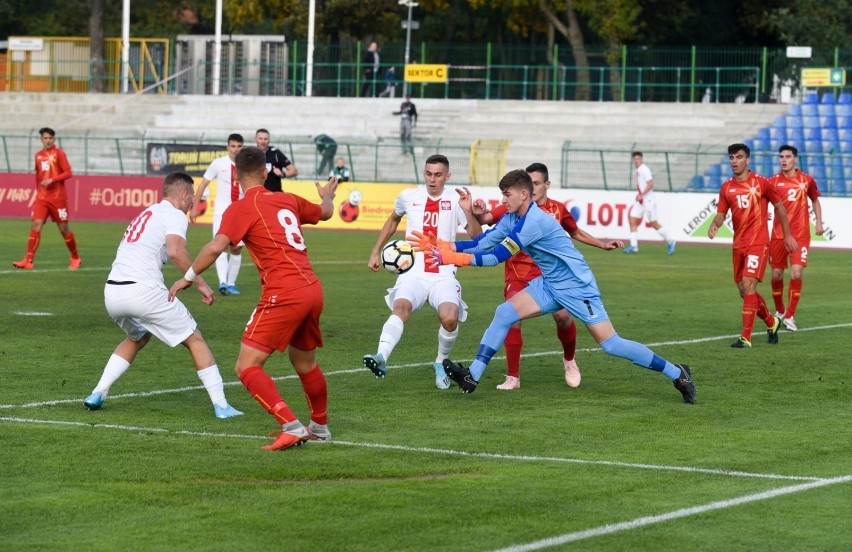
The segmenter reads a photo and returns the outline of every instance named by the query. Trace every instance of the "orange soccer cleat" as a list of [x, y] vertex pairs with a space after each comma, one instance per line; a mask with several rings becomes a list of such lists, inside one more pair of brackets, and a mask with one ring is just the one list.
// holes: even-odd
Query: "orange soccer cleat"
[[32, 260], [24, 259], [20, 261], [16, 261], [11, 264], [18, 269], [30, 270], [34, 270], [34, 264]]
[[68, 270], [76, 270], [80, 268], [82, 261], [80, 257], [76, 257], [78, 258], [71, 258], [69, 266], [68, 265]]
[[262, 449], [265, 450], [275, 451], [284, 450], [294, 447], [300, 446], [310, 439], [310, 434], [306, 428], [302, 427], [299, 431], [282, 431], [272, 444], [263, 446]]

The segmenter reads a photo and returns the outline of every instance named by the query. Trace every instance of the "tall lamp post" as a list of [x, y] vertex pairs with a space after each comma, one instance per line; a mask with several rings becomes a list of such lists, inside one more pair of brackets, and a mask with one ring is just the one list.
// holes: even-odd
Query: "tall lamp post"
[[[406, 41], [405, 54], [403, 66], [403, 73], [404, 71], [404, 66], [410, 62], [410, 48], [412, 24], [412, 9], [420, 4], [413, 0], [399, 0], [399, 5], [406, 6], [408, 9], [406, 31]], [[404, 80], [403, 85], [403, 96], [408, 95], [408, 85]]]

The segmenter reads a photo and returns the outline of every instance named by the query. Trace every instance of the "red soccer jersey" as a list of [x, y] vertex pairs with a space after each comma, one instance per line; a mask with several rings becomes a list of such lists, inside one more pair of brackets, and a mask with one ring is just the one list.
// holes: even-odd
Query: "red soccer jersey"
[[[521, 251], [506, 261], [505, 266], [505, 281], [518, 280], [527, 282], [541, 275], [540, 269], [525, 252]], [[544, 204], [539, 206], [540, 209], [558, 221], [563, 228], [570, 234], [575, 232], [578, 228], [575, 220], [564, 204], [555, 200], [548, 198]], [[492, 210], [493, 223], [497, 222], [506, 212], [505, 204], [501, 204]]]
[[[37, 199], [42, 200], [52, 200], [65, 197], [65, 192], [64, 181], [72, 176], [71, 168], [64, 151], [55, 146], [48, 150], [40, 150], [35, 155], [35, 168], [37, 192]], [[53, 179], [53, 183], [46, 187], [41, 185], [41, 182], [47, 178]]]
[[261, 276], [262, 292], [265, 296], [306, 286], [318, 281], [308, 258], [307, 249], [301, 228], [302, 224], [315, 224], [319, 222], [322, 212], [322, 207], [290, 193], [270, 192], [262, 186], [254, 186], [246, 191], [244, 198], [232, 203], [224, 213], [218, 233], [228, 237], [232, 246], [244, 241]]
[[[770, 182], [779, 194], [786, 210], [792, 235], [797, 240], [808, 240], [810, 236], [810, 223], [808, 199], [812, 201], [820, 196], [816, 182], [811, 176], [797, 169], [794, 177], [788, 177], [781, 173], [773, 176]], [[784, 239], [783, 230], [778, 218], [774, 217], [772, 239]]]
[[776, 203], [780, 200], [780, 196], [770, 184], [768, 179], [751, 171], [745, 181], [739, 183], [734, 176], [724, 183], [720, 190], [717, 212], [725, 214], [730, 208], [734, 232], [733, 247], [738, 248], [769, 244], [768, 215], [768, 203]]

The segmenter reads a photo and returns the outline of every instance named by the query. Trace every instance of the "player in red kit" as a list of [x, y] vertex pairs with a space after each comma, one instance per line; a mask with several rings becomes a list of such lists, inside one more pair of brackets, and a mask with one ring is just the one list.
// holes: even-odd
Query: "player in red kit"
[[35, 167], [37, 194], [31, 213], [32, 224], [29, 236], [26, 255], [24, 259], [12, 263], [16, 268], [30, 270], [34, 269], [34, 260], [40, 241], [42, 228], [48, 217], [52, 218], [57, 224], [71, 255], [69, 270], [77, 270], [81, 264], [74, 235], [69, 229], [68, 224], [69, 216], [64, 182], [72, 176], [71, 168], [64, 151], [55, 145], [55, 130], [46, 127], [38, 130], [44, 148], [35, 154]]
[[[803, 270], [807, 265], [810, 242], [810, 221], [808, 199], [811, 202], [815, 216], [815, 228], [817, 236], [823, 234], [822, 214], [817, 184], [811, 176], [801, 171], [797, 166], [798, 149], [789, 145], [782, 145], [779, 149], [781, 171], [770, 180], [771, 185], [780, 192], [782, 202], [787, 212], [791, 232], [798, 246], [794, 251], [788, 253], [785, 247], [783, 231], [778, 218], [774, 220], [769, 252], [772, 275], [771, 279], [772, 293], [776, 311], [775, 316], [781, 319], [788, 330], [793, 331], [798, 330], [794, 317], [801, 293]], [[787, 267], [788, 257], [791, 265], [787, 310], [784, 305], [784, 272]]]
[[743, 299], [741, 336], [731, 346], [735, 348], [751, 348], [751, 335], [756, 315], [766, 323], [768, 330], [768, 343], [777, 344], [781, 320], [770, 313], [762, 296], [756, 292], [757, 283], [763, 280], [769, 250], [768, 203], [773, 203], [776, 216], [782, 228], [786, 250], [793, 251], [798, 247], [790, 231], [787, 215], [780, 194], [765, 177], [756, 174], [749, 169], [750, 148], [746, 145], [738, 143], [728, 147], [729, 160], [734, 176], [724, 183], [720, 189], [717, 212], [708, 230], [708, 237], [713, 240], [730, 209], [734, 234], [733, 243], [733, 258], [734, 280]]
[[[564, 204], [547, 197], [547, 191], [550, 185], [548, 169], [543, 163], [533, 163], [525, 169], [533, 180], [533, 193], [532, 200], [546, 213], [553, 217], [574, 240], [606, 250], [612, 250], [623, 246], [623, 242], [615, 240], [603, 242], [578, 228], [575, 220]], [[552, 313], [557, 327], [557, 335], [563, 347], [563, 361], [566, 383], [571, 387], [579, 387], [581, 379], [581, 375], [574, 359], [576, 346], [576, 326], [573, 319], [565, 308]], [[505, 262], [505, 275], [504, 298], [508, 300], [517, 293], [526, 288], [529, 282], [541, 275], [541, 270], [526, 253], [520, 252]], [[504, 391], [520, 389], [519, 367], [523, 341], [520, 321], [512, 324], [504, 341], [507, 363], [507, 371], [506, 380], [496, 388]], [[474, 213], [481, 224], [494, 224], [506, 213], [506, 205], [502, 204], [489, 212], [485, 212], [485, 203], [479, 200], [474, 205]]]
[[[267, 450], [281, 450], [300, 445], [310, 439], [329, 441], [331, 437], [327, 424], [327, 387], [325, 377], [316, 360], [315, 350], [323, 344], [319, 321], [323, 308], [323, 289], [309, 262], [302, 226], [330, 219], [334, 211], [333, 201], [339, 180], [332, 178], [323, 186], [315, 183], [322, 204], [315, 204], [290, 193], [269, 191], [263, 186], [267, 176], [264, 152], [257, 147], [245, 147], [235, 156], [236, 173], [246, 196], [231, 204], [225, 212], [217, 235], [204, 246], [183, 278], [172, 285], [171, 296], [190, 286], [195, 276], [210, 267], [228, 247], [244, 242], [261, 277], [262, 295], [246, 326], [235, 370], [241, 381], [255, 400], [282, 425], [282, 431], [272, 444], [262, 447]], [[302, 385], [310, 410], [310, 424], [306, 429], [280, 395], [273, 380], [264, 370], [264, 363], [275, 350], [286, 350]]]

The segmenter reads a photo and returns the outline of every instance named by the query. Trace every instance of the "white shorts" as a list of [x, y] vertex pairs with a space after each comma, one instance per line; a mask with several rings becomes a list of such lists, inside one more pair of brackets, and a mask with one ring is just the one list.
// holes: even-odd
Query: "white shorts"
[[392, 311], [394, 301], [398, 299], [405, 299], [412, 303], [413, 307], [412, 312], [416, 312], [428, 302], [436, 312], [442, 303], [455, 303], [459, 308], [459, 322], [465, 322], [467, 315], [467, 306], [461, 298], [461, 285], [454, 277], [423, 277], [412, 275], [403, 275], [398, 278], [395, 286], [389, 289], [385, 299], [387, 305]]
[[107, 312], [113, 319], [132, 340], [137, 341], [149, 332], [171, 347], [177, 346], [193, 334], [197, 327], [197, 323], [187, 309], [177, 298], [173, 302], [168, 302], [168, 290], [163, 287], [152, 287], [142, 284], [134, 284], [120, 285], [106, 284], [104, 290], [104, 299]]
[[649, 199], [647, 196], [643, 198], [643, 203], [634, 202], [629, 212], [629, 216], [632, 218], [641, 219], [645, 218], [649, 222], [657, 221], [657, 204], [656, 200], [652, 195]]
[[[213, 218], [212, 227], [212, 234], [214, 238], [217, 234], [219, 229], [222, 221], [222, 214], [217, 214], [219, 215], [214, 214]], [[244, 242], [240, 241], [235, 247], [240, 247], [244, 246]], [[229, 252], [226, 249], [225, 253]]]

